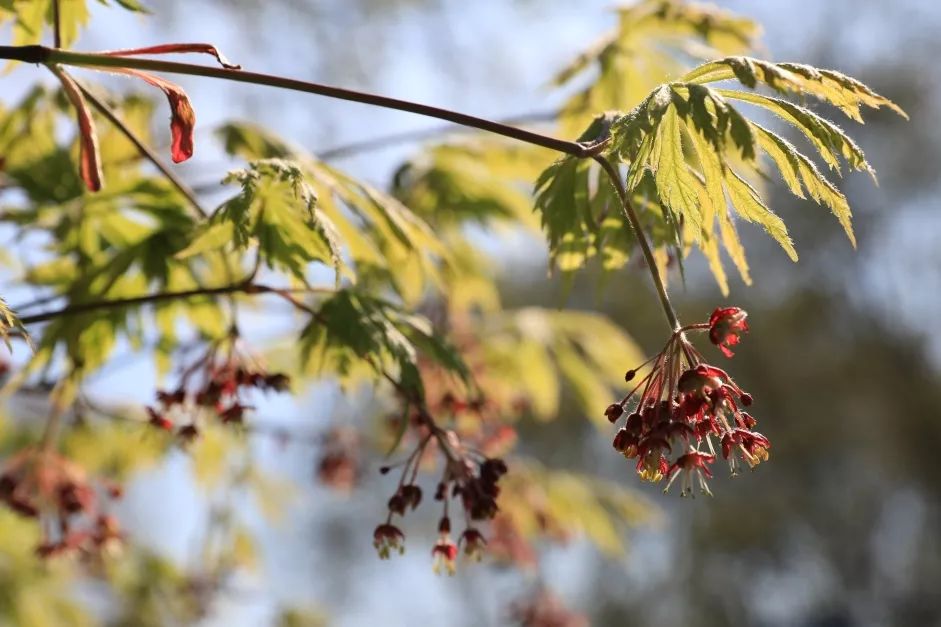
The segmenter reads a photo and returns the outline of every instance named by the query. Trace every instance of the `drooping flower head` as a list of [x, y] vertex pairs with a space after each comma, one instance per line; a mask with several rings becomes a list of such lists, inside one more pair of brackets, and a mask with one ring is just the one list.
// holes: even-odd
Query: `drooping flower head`
[[439, 523], [439, 537], [432, 550], [433, 562], [433, 571], [437, 574], [441, 574], [445, 569], [449, 575], [454, 575], [456, 571], [456, 560], [458, 552], [458, 547], [453, 541], [450, 536], [450, 519], [444, 516]]
[[397, 527], [389, 523], [385, 523], [377, 526], [374, 532], [374, 547], [376, 548], [381, 559], [388, 559], [392, 551], [396, 551], [400, 554], [404, 554], [404, 541], [405, 537], [402, 531]]
[[[706, 479], [713, 477], [709, 467], [715, 460], [719, 441], [722, 458], [727, 459], [734, 476], [740, 460], [752, 467], [768, 459], [769, 439], [753, 429], [758, 422], [741, 408], [752, 405], [752, 396], [740, 388], [726, 371], [709, 364], [687, 338], [686, 333], [708, 331], [710, 340], [728, 356], [733, 356], [728, 347], [738, 343], [742, 332], [747, 331], [746, 313], [738, 307], [715, 309], [708, 323], [696, 324], [677, 329], [660, 352], [639, 367], [629, 371], [631, 381], [641, 368], [650, 363], [650, 370], [622, 400], [605, 408], [605, 416], [616, 423], [623, 414], [627, 414], [623, 427], [615, 434], [613, 446], [628, 459], [636, 459], [636, 471], [642, 479], [655, 483], [667, 478], [666, 490], [682, 475], [681, 495], [692, 495], [695, 486], [706, 494], [711, 494]], [[628, 405], [636, 396], [638, 404], [628, 413]]]
[[483, 552], [487, 543], [481, 532], [474, 528], [467, 528], [461, 535], [459, 542], [463, 546], [463, 550], [466, 557], [478, 561], [482, 559]]
[[746, 428], [736, 428], [724, 434], [721, 441], [723, 457], [729, 461], [733, 474], [737, 473], [738, 466], [737, 461], [739, 457], [752, 468], [756, 466], [763, 461], [767, 461], [769, 457], [770, 442], [764, 435]]

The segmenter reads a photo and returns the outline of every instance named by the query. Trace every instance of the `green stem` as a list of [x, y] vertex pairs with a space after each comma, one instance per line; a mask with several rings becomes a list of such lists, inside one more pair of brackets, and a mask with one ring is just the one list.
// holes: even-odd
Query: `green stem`
[[603, 169], [617, 192], [623, 211], [637, 238], [648, 267], [662, 306], [669, 323], [675, 332], [680, 332], [682, 328], [671, 302], [655, 261], [652, 250], [628, 195], [617, 168], [604, 156], [596, 155], [594, 159]]
[[419, 114], [490, 132], [581, 158], [590, 157], [600, 151], [601, 146], [564, 140], [463, 113], [419, 103], [354, 90], [260, 73], [175, 62], [58, 50], [42, 46], [0, 46], [0, 58], [32, 63], [68, 65], [102, 69], [119, 68], [214, 78], [291, 90]]
[[62, 409], [56, 405], [50, 410], [50, 414], [45, 424], [42, 434], [40, 438], [39, 447], [42, 451], [51, 451], [55, 446], [61, 424]]

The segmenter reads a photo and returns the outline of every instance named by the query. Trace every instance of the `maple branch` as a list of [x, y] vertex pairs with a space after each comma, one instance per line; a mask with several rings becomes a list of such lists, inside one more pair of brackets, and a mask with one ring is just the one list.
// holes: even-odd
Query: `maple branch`
[[32, 45], [28, 46], [0, 46], [0, 58], [40, 64], [55, 64], [93, 68], [119, 68], [206, 77], [291, 90], [418, 114], [486, 131], [581, 158], [591, 157], [600, 152], [605, 144], [588, 144], [560, 139], [509, 125], [443, 108], [375, 94], [279, 76], [239, 70], [160, 60], [135, 58], [59, 50], [43, 46]]
[[[163, 292], [119, 299], [95, 301], [70, 304], [59, 309], [22, 317], [18, 320], [24, 325], [44, 322], [65, 316], [86, 313], [92, 311], [112, 309], [129, 306], [196, 297], [242, 293], [247, 294], [275, 294], [287, 300], [297, 308], [311, 314], [310, 308], [291, 296], [292, 291], [247, 281], [213, 288], [205, 287], [173, 292]], [[303, 291], [312, 293], [317, 292], [322, 293], [326, 290], [319, 288], [308, 288]]]
[[669, 323], [675, 332], [681, 332], [682, 328], [668, 295], [667, 291], [659, 272], [651, 248], [636, 212], [630, 200], [617, 168], [604, 156], [597, 155], [592, 158], [601, 166], [617, 192], [623, 211], [637, 238], [664, 311]]

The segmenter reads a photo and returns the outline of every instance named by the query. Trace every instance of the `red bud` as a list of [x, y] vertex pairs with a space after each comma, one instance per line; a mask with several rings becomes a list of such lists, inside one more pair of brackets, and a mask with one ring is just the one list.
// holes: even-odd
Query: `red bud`
[[193, 135], [196, 121], [195, 112], [189, 99], [183, 88], [176, 84], [149, 73], [123, 68], [111, 68], [110, 71], [130, 75], [141, 79], [163, 91], [167, 96], [171, 111], [171, 133], [172, 137], [171, 154], [172, 159], [176, 164], [191, 158], [194, 151]]
[[63, 70], [57, 66], [50, 64], [50, 68], [60, 81], [68, 98], [76, 111], [79, 126], [80, 148], [80, 174], [88, 189], [93, 192], [100, 191], [102, 184], [102, 177], [98, 139], [94, 123], [87, 103], [78, 84]]

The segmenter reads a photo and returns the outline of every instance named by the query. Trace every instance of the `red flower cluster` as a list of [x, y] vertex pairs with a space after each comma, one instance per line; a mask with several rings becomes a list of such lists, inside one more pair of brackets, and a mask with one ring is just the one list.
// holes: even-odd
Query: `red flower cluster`
[[39, 448], [26, 448], [7, 460], [0, 475], [0, 500], [12, 510], [27, 517], [40, 519], [44, 536], [36, 551], [41, 558], [78, 553], [87, 556], [112, 550], [121, 545], [122, 535], [115, 518], [102, 512], [100, 492], [111, 498], [119, 498], [122, 490], [117, 485], [102, 481], [96, 486], [92, 484], [81, 467], [54, 452]]
[[284, 392], [290, 388], [290, 378], [282, 373], [268, 373], [264, 367], [249, 355], [239, 350], [237, 335], [225, 341], [230, 343], [226, 350], [221, 350], [221, 344], [215, 344], [201, 357], [183, 370], [178, 386], [172, 391], [158, 390], [156, 395], [158, 403], [156, 407], [148, 407], [149, 423], [159, 429], [173, 432], [178, 421], [183, 423], [176, 431], [177, 436], [185, 443], [199, 436], [198, 422], [202, 415], [213, 416], [224, 424], [243, 425], [246, 410], [254, 409], [244, 401], [244, 395], [253, 390]]
[[[497, 380], [488, 370], [484, 348], [468, 320], [451, 318], [450, 333], [470, 369], [473, 386], [461, 381], [434, 361], [420, 358], [419, 365], [423, 394], [412, 398], [399, 391], [409, 408], [404, 418], [400, 411], [387, 417], [389, 432], [412, 450], [402, 462], [379, 469], [384, 475], [394, 470], [401, 472], [395, 492], [389, 500], [386, 520], [375, 529], [374, 543], [382, 558], [401, 548], [404, 536], [400, 528], [394, 525], [394, 518], [416, 509], [422, 501], [436, 501], [441, 508], [438, 539], [432, 547], [433, 565], [437, 572], [454, 572], [460, 553], [467, 560], [479, 561], [489, 544], [483, 532], [493, 533], [492, 524], [499, 511], [500, 480], [508, 472], [503, 458], [514, 447], [517, 437], [516, 429], [506, 423], [507, 416], [517, 416], [528, 412], [523, 399], [516, 390], [486, 384]], [[436, 468], [440, 474], [434, 488], [424, 496], [416, 481], [419, 469], [431, 471]], [[456, 505], [462, 509], [466, 528], [452, 539], [449, 513]], [[443, 428], [445, 421], [454, 428]]]
[[[404, 533], [392, 523], [394, 516], [404, 516], [409, 510], [415, 510], [422, 501], [423, 493], [415, 481], [419, 467], [425, 454], [435, 449], [439, 450], [446, 461], [442, 475], [434, 493], [434, 499], [442, 504], [443, 513], [439, 523], [439, 537], [432, 549], [433, 566], [436, 573], [444, 572], [455, 573], [458, 545], [450, 538], [451, 527], [448, 512], [452, 499], [458, 500], [464, 510], [465, 518], [470, 522], [491, 520], [498, 511], [497, 500], [500, 490], [497, 482], [508, 471], [503, 459], [486, 457], [479, 453], [466, 450], [454, 432], [442, 430], [423, 411], [412, 417], [419, 431], [424, 433], [417, 446], [401, 466], [402, 470], [398, 488], [388, 502], [388, 514], [385, 522], [379, 525], [374, 532], [374, 544], [381, 558], [388, 558], [393, 550], [403, 551]], [[470, 526], [459, 537], [466, 558], [480, 560], [487, 541], [477, 528]], [[383, 475], [393, 467], [382, 467]]]
[[[607, 408], [605, 414], [611, 422], [619, 421], [628, 402], [640, 391], [638, 403], [615, 436], [613, 446], [629, 459], [637, 459], [636, 470], [643, 480], [658, 482], [667, 477], [666, 491], [679, 476], [683, 476], [681, 495], [691, 495], [695, 484], [706, 494], [711, 494], [706, 479], [713, 477], [709, 467], [716, 459], [716, 439], [721, 446], [721, 456], [729, 461], [732, 472], [736, 474], [739, 458], [752, 467], [768, 459], [769, 439], [753, 430], [758, 422], [741, 408], [750, 406], [753, 398], [738, 386], [724, 370], [704, 363], [703, 356], [687, 341], [686, 332], [708, 330], [711, 341], [731, 357], [728, 346], [738, 344], [740, 333], [747, 330], [746, 313], [735, 307], [717, 309], [706, 323], [681, 328], [672, 335], [663, 350], [645, 363], [652, 363], [651, 370], [625, 398]], [[629, 381], [637, 370], [631, 370], [626, 377]], [[671, 462], [670, 456], [679, 453]]]

